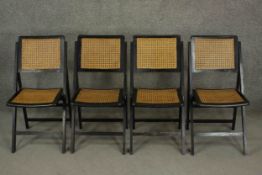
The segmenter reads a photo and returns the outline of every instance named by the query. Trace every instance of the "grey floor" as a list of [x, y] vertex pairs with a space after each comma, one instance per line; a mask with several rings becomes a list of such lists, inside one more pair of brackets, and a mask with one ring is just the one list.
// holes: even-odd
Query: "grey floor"
[[[262, 138], [261, 129], [262, 119], [259, 114], [248, 111], [248, 156], [243, 156], [241, 152], [241, 140], [234, 138], [202, 138], [196, 140], [196, 155], [192, 157], [189, 153], [184, 156], [180, 154], [179, 147], [179, 141], [177, 138], [163, 137], [135, 137], [135, 150], [134, 155], [122, 155], [120, 151], [121, 149], [121, 139], [113, 137], [77, 137], [77, 144], [76, 151], [73, 155], [69, 151], [62, 155], [60, 151], [60, 145], [61, 141], [55, 137], [18, 136], [17, 147], [17, 151], [14, 155], [10, 153], [11, 110], [4, 112], [0, 112], [1, 119], [0, 126], [0, 174], [7, 175], [50, 175], [54, 174], [61, 175], [125, 175], [169, 175], [173, 174], [188, 175], [222, 175], [227, 174], [260, 175], [262, 172]], [[177, 129], [177, 125], [164, 124], [158, 125], [154, 124], [144, 125], [140, 124], [136, 126], [138, 130], [166, 130]], [[230, 125], [224, 124], [213, 124], [209, 125], [198, 125], [195, 130], [230, 130]], [[31, 123], [31, 129], [55, 130], [60, 129], [60, 125], [56, 123], [49, 124]], [[103, 125], [93, 124], [84, 126], [86, 130], [118, 129], [118, 125]], [[22, 117], [20, 114], [18, 128], [24, 129]], [[199, 115], [210, 116], [212, 111], [197, 113]], [[224, 111], [220, 113], [226, 117], [229, 113]], [[164, 114], [170, 115], [174, 111], [169, 111], [166, 113], [160, 112]], [[139, 112], [143, 115], [152, 114], [147, 112]], [[237, 130], [240, 126], [238, 119]], [[189, 146], [189, 137], [186, 144]]]

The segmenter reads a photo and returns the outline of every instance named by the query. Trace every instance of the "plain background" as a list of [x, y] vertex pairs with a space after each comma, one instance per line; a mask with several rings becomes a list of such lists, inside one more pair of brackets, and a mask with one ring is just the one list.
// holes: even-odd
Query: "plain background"
[[[201, 0], [197, 1], [187, 0], [91, 0], [62, 0], [64, 1], [54, 0], [37, 1], [31, 0], [1, 0], [0, 5], [0, 87], [0, 110], [7, 110], [5, 105], [7, 100], [13, 92], [15, 41], [16, 43], [18, 35], [51, 35], [60, 34], [65, 35], [68, 45], [68, 63], [70, 79], [70, 85], [72, 88], [73, 57], [74, 53], [74, 42], [77, 38], [77, 34], [120, 34], [125, 35], [128, 43], [132, 40], [132, 36], [136, 34], [180, 34], [184, 42], [185, 62], [185, 67], [187, 67], [187, 44], [191, 35], [206, 34], [218, 35], [229, 34], [238, 35], [242, 45], [244, 68], [244, 79], [246, 88], [246, 94], [252, 104], [247, 111], [258, 112], [262, 110], [261, 106], [262, 94], [260, 93], [262, 85], [260, 73], [262, 70], [262, 61], [261, 57], [262, 53], [262, 5], [261, 0]], [[226, 74], [206, 74], [198, 75], [195, 79], [197, 85], [203, 87], [233, 87], [235, 76]], [[167, 87], [173, 85], [173, 77], [175, 82], [175, 75], [171, 77], [167, 74], [138, 76], [137, 83], [146, 83], [141, 86]], [[42, 75], [40, 82], [35, 75], [32, 79], [24, 78], [29, 82], [25, 85], [34, 87], [47, 86], [57, 83], [53, 76], [47, 77]], [[103, 86], [106, 79], [106, 85], [120, 86], [119, 79], [112, 78], [112, 75], [95, 75], [95, 80], [102, 80], [95, 85], [99, 86]], [[146, 76], [148, 81], [144, 81]]]
[[[65, 175], [78, 174], [120, 174], [164, 174], [212, 174], [216, 175], [227, 174], [261, 174], [262, 141], [261, 134], [261, 125], [262, 75], [262, 0], [257, 0], [0, 0], [0, 156], [0, 170], [2, 174], [20, 175], [41, 174], [61, 174]], [[241, 140], [229, 138], [197, 139], [196, 153], [194, 157], [189, 154], [182, 156], [179, 151], [179, 140], [162, 137], [135, 137], [135, 155], [121, 155], [120, 139], [99, 137], [92, 138], [84, 137], [77, 139], [77, 151], [73, 155], [68, 152], [64, 155], [60, 153], [60, 140], [56, 138], [52, 139], [47, 139], [34, 136], [19, 136], [16, 154], [10, 154], [11, 132], [11, 109], [6, 107], [6, 102], [13, 93], [15, 43], [19, 35], [65, 35], [68, 45], [68, 62], [71, 90], [73, 67], [74, 42], [79, 34], [124, 34], [128, 43], [128, 53], [132, 36], [138, 34], [180, 34], [184, 42], [185, 68], [187, 68], [187, 43], [192, 35], [206, 34], [211, 35], [237, 35], [242, 43], [245, 88], [246, 94], [251, 103], [247, 110], [249, 155], [245, 156], [241, 155]], [[205, 73], [194, 76], [194, 85], [198, 87], [234, 87], [236, 74], [222, 73]], [[177, 74], [162, 73], [160, 74], [144, 74], [136, 77], [136, 85], [147, 87], [171, 87], [177, 85]], [[90, 76], [82, 76], [83, 86], [105, 87], [106, 86], [117, 87], [121, 86], [121, 77], [101, 73]], [[38, 87], [51, 87], [60, 82], [58, 77], [48, 74], [39, 75], [24, 75], [25, 86]], [[232, 117], [232, 111], [222, 110], [196, 112], [204, 117]], [[149, 110], [140, 112], [140, 116], [173, 116], [173, 110]], [[166, 125], [153, 124], [147, 125], [140, 124], [137, 129], [154, 130], [174, 130], [174, 124]], [[230, 125], [224, 124], [216, 125], [195, 125], [197, 130], [230, 130]], [[58, 130], [57, 123], [48, 124], [36, 123], [30, 123], [31, 129]], [[120, 112], [104, 110], [90, 110], [87, 116], [103, 116], [107, 114], [120, 116]], [[109, 129], [116, 129], [118, 125], [91, 125], [87, 124], [86, 128], [90, 130]], [[25, 129], [21, 114], [19, 113], [18, 129]], [[41, 117], [47, 111], [31, 111]], [[60, 114], [56, 111], [50, 110], [52, 115]], [[241, 127], [239, 115], [237, 129]], [[128, 55], [128, 66], [131, 61]], [[185, 77], [185, 88], [187, 80]], [[189, 146], [189, 135], [187, 133]]]

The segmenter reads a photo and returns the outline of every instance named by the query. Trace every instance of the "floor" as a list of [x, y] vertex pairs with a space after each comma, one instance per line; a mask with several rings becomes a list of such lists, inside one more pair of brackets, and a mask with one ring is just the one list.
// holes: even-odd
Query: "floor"
[[[77, 140], [76, 152], [72, 154], [68, 151], [62, 155], [60, 151], [60, 145], [61, 141], [56, 137], [18, 136], [17, 145], [17, 151], [14, 155], [10, 153], [11, 111], [0, 112], [1, 119], [0, 126], [0, 174], [7, 175], [50, 175], [54, 174], [59, 175], [147, 175], [169, 175], [173, 174], [186, 175], [222, 175], [226, 174], [235, 175], [260, 175], [262, 172], [262, 137], [261, 130], [262, 118], [257, 114], [248, 111], [248, 156], [243, 156], [241, 152], [241, 140], [236, 138], [202, 138], [196, 139], [196, 153], [194, 157], [188, 153], [182, 156], [179, 149], [179, 139], [167, 137], [135, 137], [135, 148], [133, 156], [128, 154], [124, 155], [121, 154], [121, 142], [120, 138], [114, 137], [99, 137], [95, 136], [89, 137], [81, 136], [76, 138]], [[149, 125], [137, 124], [137, 130], [166, 130], [177, 129], [177, 125], [171, 124], [147, 124]], [[230, 130], [230, 125], [224, 124], [214, 124], [208, 125], [198, 124], [195, 130]], [[56, 130], [60, 129], [59, 123], [31, 123], [31, 129]], [[117, 129], [118, 125], [85, 124], [85, 128], [89, 130]], [[22, 117], [20, 114], [18, 126], [19, 130], [24, 129]], [[196, 115], [210, 116], [211, 111], [206, 112], [200, 112]], [[152, 114], [153, 113], [137, 111], [144, 115]], [[172, 111], [165, 113], [161, 112], [162, 115], [170, 115]], [[229, 112], [222, 112], [218, 113], [226, 116]], [[189, 136], [186, 143], [189, 147]], [[37, 116], [39, 112], [32, 112]], [[239, 120], [236, 128], [239, 129]], [[59, 112], [54, 113], [59, 115]]]

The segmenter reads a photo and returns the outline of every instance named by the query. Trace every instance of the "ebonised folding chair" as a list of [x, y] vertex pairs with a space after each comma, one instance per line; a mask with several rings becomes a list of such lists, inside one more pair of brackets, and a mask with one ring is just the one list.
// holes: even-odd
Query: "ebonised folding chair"
[[[178, 122], [181, 129], [181, 139], [182, 153], [185, 154], [185, 120], [183, 116], [184, 95], [183, 94], [184, 87], [183, 54], [183, 44], [180, 39], [180, 36], [174, 35], [168, 35], [160, 36], [154, 35], [156, 36], [134, 36], [134, 40], [131, 44], [131, 79], [130, 77], [131, 85], [131, 100], [130, 107], [131, 111], [130, 118], [130, 154], [133, 154], [133, 136], [146, 135], [177, 135], [177, 132], [161, 132], [157, 133], [147, 132], [133, 132], [136, 122], [172, 122], [170, 123]], [[138, 88], [134, 86], [135, 81], [134, 79], [134, 75], [142, 72], [175, 72], [180, 73], [180, 87], [176, 88], [167, 88], [163, 89], [149, 88]], [[135, 108], [179, 108], [179, 118], [135, 118]]]
[[[16, 52], [15, 75], [15, 93], [7, 103], [8, 106], [14, 108], [12, 124], [12, 153], [16, 152], [16, 135], [53, 135], [58, 133], [39, 131], [17, 131], [17, 112], [18, 108], [22, 109], [24, 117], [26, 129], [29, 129], [29, 122], [62, 122], [62, 153], [66, 152], [66, 119], [68, 115], [67, 105], [70, 104], [69, 93], [69, 83], [67, 69], [66, 52], [67, 48], [64, 36], [20, 36], [19, 40], [16, 44]], [[43, 87], [39, 88], [24, 87], [22, 83], [22, 77], [25, 72], [32, 74], [47, 72], [55, 72], [57, 75], [63, 73], [63, 85], [54, 85], [54, 88], [47, 88]], [[63, 110], [63, 114], [61, 118], [29, 118], [27, 115], [27, 108], [49, 108], [52, 107], [61, 107]], [[69, 116], [70, 118], [71, 109], [69, 105]]]
[[[190, 122], [191, 136], [191, 154], [194, 155], [194, 137], [215, 136], [221, 137], [228, 136], [241, 136], [243, 140], [243, 153], [246, 154], [247, 141], [246, 138], [245, 113], [245, 108], [249, 103], [244, 95], [243, 72], [241, 57], [241, 44], [238, 40], [237, 36], [192, 36], [189, 45], [189, 54], [188, 87], [188, 107], [187, 126]], [[201, 72], [209, 72], [212, 71], [226, 71], [235, 72], [237, 81], [235, 87], [230, 88], [218, 89], [193, 88], [193, 74]], [[242, 132], [201, 132], [196, 133], [194, 130], [194, 123], [232, 123], [232, 130], [235, 130], [235, 125], [237, 113], [237, 108], [241, 108], [242, 126]], [[193, 108], [233, 108], [233, 119], [195, 119], [193, 116]]]
[[[122, 136], [123, 146], [123, 154], [125, 154], [125, 144], [126, 136], [125, 132], [127, 124], [127, 109], [126, 102], [127, 96], [126, 73], [126, 49], [127, 47], [124, 36], [116, 35], [80, 35], [77, 42], [75, 44], [75, 57], [74, 80], [74, 96], [72, 102], [73, 107], [73, 111], [71, 137], [71, 152], [73, 153], [75, 150], [75, 135], [97, 135]], [[122, 87], [118, 88], [103, 87], [98, 89], [90, 88], [85, 88], [79, 87], [79, 82], [81, 82], [81, 79], [79, 79], [79, 72], [94, 72], [117, 73], [123, 75], [123, 83]], [[78, 111], [78, 116], [79, 128], [82, 129], [82, 122], [122, 122], [123, 131], [119, 132], [93, 132], [75, 131], [76, 114]], [[95, 107], [99, 108], [104, 107], [110, 107], [123, 109], [123, 118], [82, 118], [82, 113], [80, 109], [84, 107]]]

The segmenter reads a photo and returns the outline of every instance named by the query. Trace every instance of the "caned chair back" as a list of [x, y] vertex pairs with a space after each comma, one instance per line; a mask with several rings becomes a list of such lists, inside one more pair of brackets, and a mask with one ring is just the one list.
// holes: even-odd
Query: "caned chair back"
[[145, 71], [176, 71], [180, 69], [180, 37], [176, 36], [135, 36], [134, 39], [134, 66], [136, 70]]
[[236, 70], [237, 66], [238, 57], [237, 46], [237, 40], [236, 36], [221, 37], [219, 36], [193, 36], [191, 40], [191, 55], [193, 72], [209, 70]]
[[79, 70], [96, 71], [119, 71], [123, 69], [123, 56], [124, 48], [123, 50], [124, 44], [124, 37], [122, 36], [79, 36], [78, 41], [79, 52], [78, 53], [78, 66]]
[[63, 43], [64, 37], [62, 36], [46, 36], [42, 37], [40, 36], [36, 37], [33, 37], [29, 36], [25, 37], [21, 36], [19, 42], [20, 47], [19, 62], [19, 69], [22, 71], [28, 71], [49, 70], [58, 70], [62, 68], [62, 64], [63, 60], [62, 58], [64, 55], [63, 51], [64, 47], [64, 41]]

